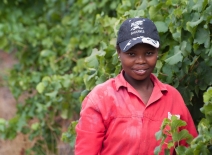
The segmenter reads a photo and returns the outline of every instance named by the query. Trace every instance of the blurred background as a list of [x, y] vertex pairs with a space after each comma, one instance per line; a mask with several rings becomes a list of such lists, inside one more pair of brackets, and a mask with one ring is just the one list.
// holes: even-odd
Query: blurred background
[[208, 0], [201, 1], [195, 0], [118, 0], [114, 1], [108, 0], [29, 0], [1, 0], [0, 5], [0, 139], [0, 155], [73, 155], [75, 138], [75, 127], [78, 119], [82, 101], [94, 86], [105, 81], [109, 78], [116, 76], [121, 69], [116, 53], [116, 34], [120, 25], [126, 18], [139, 16], [149, 18], [155, 22], [161, 37], [161, 44], [159, 58], [154, 73], [162, 81], [172, 85], [178, 89], [183, 97], [191, 113], [201, 137], [195, 141], [197, 151], [211, 153], [211, 137], [212, 126], [211, 122], [212, 112], [211, 107], [212, 63], [212, 43], [211, 39], [212, 27], [212, 2]]

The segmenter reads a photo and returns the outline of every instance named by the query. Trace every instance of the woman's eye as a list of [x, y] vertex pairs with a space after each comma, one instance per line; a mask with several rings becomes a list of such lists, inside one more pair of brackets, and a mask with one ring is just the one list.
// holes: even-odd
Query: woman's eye
[[154, 52], [150, 52], [150, 51], [145, 54], [147, 55], [152, 55], [153, 53]]
[[128, 53], [129, 56], [134, 56], [136, 54], [132, 53]]

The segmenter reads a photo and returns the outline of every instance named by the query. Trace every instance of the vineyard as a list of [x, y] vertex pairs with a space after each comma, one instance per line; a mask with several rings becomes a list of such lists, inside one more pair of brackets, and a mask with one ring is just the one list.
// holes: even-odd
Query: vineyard
[[173, 86], [178, 89], [190, 111], [197, 127], [199, 133], [198, 137], [190, 141], [191, 147], [178, 149], [179, 154], [212, 154], [212, 120], [212, 60], [212, 0], [206, 0], [201, 1], [197, 0], [118, 0], [114, 1], [106, 0], [94, 0], [90, 1], [86, 0], [5, 0], [0, 2], [0, 47], [2, 55], [11, 55], [14, 59], [13, 63], [1, 56], [0, 63], [1, 67], [2, 62], [6, 60], [9, 65], [7, 72], [1, 68], [0, 75], [0, 86], [12, 93], [13, 105], [7, 104], [13, 108], [10, 117], [1, 116], [0, 121], [0, 135], [2, 142], [13, 141], [22, 135], [30, 146], [24, 147], [17, 151], [17, 155], [60, 155], [73, 154], [73, 150], [75, 139], [75, 126], [79, 117], [81, 103], [84, 98], [92, 89], [96, 85], [105, 81], [109, 78], [116, 76], [120, 72], [121, 67], [116, 54], [116, 37], [117, 31], [120, 25], [126, 18], [138, 16], [147, 17], [154, 21], [160, 34], [161, 46], [159, 52], [159, 58], [154, 73], [160, 80]]

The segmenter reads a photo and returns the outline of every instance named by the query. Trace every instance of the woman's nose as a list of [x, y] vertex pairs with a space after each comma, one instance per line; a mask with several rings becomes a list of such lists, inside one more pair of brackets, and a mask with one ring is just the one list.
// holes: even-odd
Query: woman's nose
[[141, 56], [137, 56], [136, 59], [136, 63], [142, 64], [147, 62], [146, 61], [145, 57], [140, 55]]

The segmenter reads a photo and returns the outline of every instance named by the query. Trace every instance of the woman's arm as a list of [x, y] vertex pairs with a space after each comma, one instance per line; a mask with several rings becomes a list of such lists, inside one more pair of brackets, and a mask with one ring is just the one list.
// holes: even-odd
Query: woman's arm
[[94, 105], [91, 99], [88, 98], [90, 97], [86, 97], [83, 102], [82, 104], [82, 108], [80, 114], [80, 118], [78, 123], [76, 127], [76, 132], [77, 134], [75, 148], [75, 155], [97, 155], [100, 151], [102, 146], [102, 142], [104, 138], [105, 132], [105, 128], [101, 113], [100, 112], [98, 108]]

